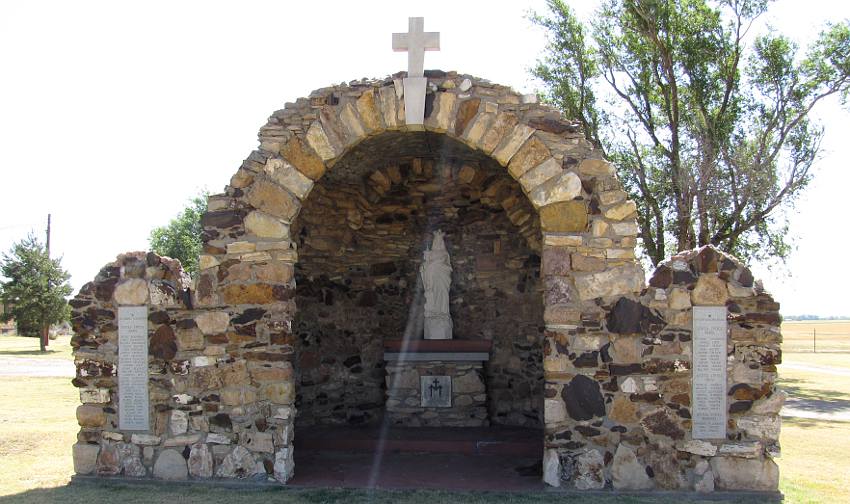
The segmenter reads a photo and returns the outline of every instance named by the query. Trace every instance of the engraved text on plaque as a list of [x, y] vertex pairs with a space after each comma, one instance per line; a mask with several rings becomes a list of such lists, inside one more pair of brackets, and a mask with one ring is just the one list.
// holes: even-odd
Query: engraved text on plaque
[[118, 343], [119, 352], [118, 365], [119, 429], [124, 430], [149, 430], [148, 360], [148, 331], [147, 306], [127, 306], [118, 308]]
[[692, 438], [697, 439], [725, 439], [727, 418], [726, 403], [727, 378], [726, 363], [727, 333], [727, 310], [725, 306], [693, 306], [693, 341], [692, 384]]

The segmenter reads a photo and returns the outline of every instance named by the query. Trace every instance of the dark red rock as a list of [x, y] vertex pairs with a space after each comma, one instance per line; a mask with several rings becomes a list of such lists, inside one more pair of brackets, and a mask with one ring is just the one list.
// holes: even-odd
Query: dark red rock
[[600, 435], [602, 433], [597, 429], [592, 427], [581, 425], [577, 425], [574, 429], [581, 434], [586, 437], [592, 437]]
[[103, 302], [107, 302], [111, 301], [114, 290], [117, 283], [119, 279], [118, 277], [111, 277], [97, 283], [95, 289], [95, 296], [98, 300]]
[[608, 314], [607, 321], [607, 327], [610, 332], [621, 334], [627, 334], [648, 333], [653, 334], [657, 333], [663, 329], [665, 325], [664, 321], [659, 315], [640, 303], [624, 297], [621, 297]]
[[153, 310], [148, 314], [148, 319], [151, 323], [156, 324], [166, 324], [170, 322], [170, 318], [167, 312], [163, 310]]
[[649, 392], [644, 393], [636, 393], [630, 394], [629, 398], [631, 402], [639, 402], [656, 403], [661, 401], [661, 396], [659, 393]]
[[704, 247], [694, 259], [694, 265], [697, 271], [701, 273], [716, 273], [718, 269], [718, 253], [711, 247]]
[[159, 327], [149, 341], [149, 354], [157, 358], [165, 360], [170, 360], [174, 358], [177, 351], [176, 338], [174, 333], [169, 325], [164, 325]]
[[186, 319], [181, 319], [176, 322], [175, 326], [179, 329], [185, 330], [190, 329], [197, 327], [195, 320], [191, 318], [184, 318]]
[[610, 332], [621, 334], [626, 334], [637, 333], [641, 331], [640, 323], [644, 308], [640, 303], [624, 297], [621, 297], [611, 310], [607, 318], [607, 327]]
[[68, 303], [72, 308], [77, 308], [75, 309], [83, 308], [91, 304], [92, 301], [90, 299], [86, 299], [74, 298], [75, 299], [71, 299]]
[[225, 413], [220, 413], [209, 417], [209, 423], [213, 432], [228, 432], [232, 430], [232, 421], [229, 415]]
[[290, 300], [294, 298], [296, 293], [295, 289], [287, 286], [279, 285], [274, 285], [272, 291], [273, 298], [279, 301], [286, 301]]
[[593, 351], [591, 352], [585, 352], [580, 355], [573, 360], [573, 365], [578, 368], [597, 367], [599, 363], [598, 359], [599, 351]]
[[197, 286], [196, 293], [198, 299], [204, 299], [209, 298], [212, 294], [212, 280], [210, 275], [206, 274], [202, 274], [198, 280]]
[[543, 249], [542, 261], [543, 275], [567, 276], [571, 274], [571, 262], [569, 250], [564, 248], [552, 247], [548, 247]]
[[640, 374], [643, 370], [643, 365], [635, 363], [633, 364], [616, 364], [612, 363], [608, 365], [610, 375], [616, 376], [622, 376], [636, 374]]
[[567, 384], [563, 387], [562, 396], [565, 403], [569, 416], [575, 420], [589, 420], [595, 417], [605, 417], [605, 406], [604, 399], [601, 393], [599, 384], [594, 380], [583, 375], [577, 375]]
[[223, 210], [221, 211], [205, 212], [201, 218], [201, 223], [203, 227], [226, 228], [241, 225], [245, 214], [245, 210]]
[[680, 427], [676, 421], [664, 410], [660, 410], [646, 417], [640, 422], [644, 427], [653, 434], [666, 436], [676, 440], [683, 439], [684, 435], [684, 431]]
[[266, 314], [266, 310], [261, 308], [248, 308], [241, 314], [231, 319], [231, 324], [236, 325], [248, 324], [261, 318]]
[[731, 414], [744, 412], [750, 410], [752, 405], [753, 401], [738, 401], [731, 404], [729, 408], [729, 413]]
[[673, 278], [672, 270], [667, 266], [662, 265], [656, 269], [653, 275], [649, 281], [649, 285], [656, 288], [665, 289], [671, 285]]
[[551, 118], [537, 118], [535, 119], [531, 119], [528, 123], [529, 127], [539, 130], [551, 133], [560, 134], [567, 132], [574, 132], [579, 131], [579, 127], [577, 124], [573, 124], [563, 121]]
[[697, 278], [692, 271], [688, 270], [682, 271], [673, 271], [673, 283], [678, 284], [685, 285], [689, 285], [697, 281]]
[[740, 274], [739, 273], [738, 281], [742, 286], [747, 287], [752, 287], [754, 282], [754, 278], [749, 268], [743, 268]]

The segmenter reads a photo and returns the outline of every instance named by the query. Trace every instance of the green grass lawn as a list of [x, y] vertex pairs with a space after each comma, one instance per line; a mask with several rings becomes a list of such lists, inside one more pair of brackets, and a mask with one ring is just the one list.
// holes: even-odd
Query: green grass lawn
[[[79, 400], [76, 390], [67, 378], [0, 377], [0, 504], [60, 502], [64, 504], [91, 504], [100, 502], [189, 504], [193, 503], [216, 504], [285, 502], [289, 503], [362, 502], [388, 503], [393, 502], [428, 503], [492, 502], [501, 503], [586, 502], [609, 504], [642, 503], [681, 503], [682, 495], [629, 496], [606, 494], [543, 493], [539, 494], [479, 493], [454, 493], [429, 491], [303, 490], [284, 488], [252, 490], [199, 487], [174, 487], [160, 488], [150, 485], [121, 485], [105, 487], [69, 483], [72, 472], [71, 448], [78, 430], [74, 412]], [[781, 441], [784, 455], [778, 461], [781, 471], [780, 489], [785, 494], [787, 503], [817, 503], [850, 502], [850, 456], [850, 422], [834, 422], [785, 419]], [[850, 378], [780, 368], [783, 385], [802, 397], [850, 400]], [[850, 364], [837, 359], [827, 359], [818, 354], [787, 354], [786, 360], [811, 365], [826, 365], [850, 369]], [[21, 349], [21, 341], [4, 337], [0, 339], [0, 356], [32, 357], [11, 353]], [[718, 502], [712, 498], [688, 495], [687, 502]], [[52, 348], [56, 353], [42, 358], [61, 358], [62, 340]], [[726, 502], [762, 502], [741, 497]]]
[[14, 335], [0, 335], [0, 358], [15, 357], [42, 359], [59, 359], [72, 360], [72, 356], [70, 342], [70, 336], [58, 336], [56, 340], [51, 340], [48, 345], [47, 349], [43, 354], [40, 350], [39, 343], [39, 339], [34, 337], [25, 337]]

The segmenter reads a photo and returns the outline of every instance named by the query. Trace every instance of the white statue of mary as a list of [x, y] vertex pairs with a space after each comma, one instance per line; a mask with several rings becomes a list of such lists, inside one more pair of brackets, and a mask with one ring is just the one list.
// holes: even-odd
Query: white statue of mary
[[449, 296], [452, 269], [448, 252], [445, 246], [443, 231], [437, 230], [434, 234], [433, 242], [430, 249], [424, 252], [424, 260], [420, 268], [420, 272], [424, 288], [425, 303], [424, 308], [424, 339], [452, 339], [452, 322], [449, 307]]

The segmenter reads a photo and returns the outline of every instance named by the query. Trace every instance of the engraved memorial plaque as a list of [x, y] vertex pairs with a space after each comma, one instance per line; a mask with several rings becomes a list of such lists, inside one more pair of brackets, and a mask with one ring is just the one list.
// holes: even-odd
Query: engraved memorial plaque
[[420, 376], [421, 394], [421, 407], [451, 407], [452, 384], [450, 376]]
[[144, 431], [149, 430], [148, 360], [148, 321], [147, 306], [127, 306], [118, 308], [118, 365], [119, 429], [124, 430], [137, 430]]
[[726, 439], [727, 412], [726, 403], [727, 379], [726, 354], [727, 344], [727, 310], [725, 306], [693, 306], [693, 341], [692, 378], [692, 438], [697, 439]]

